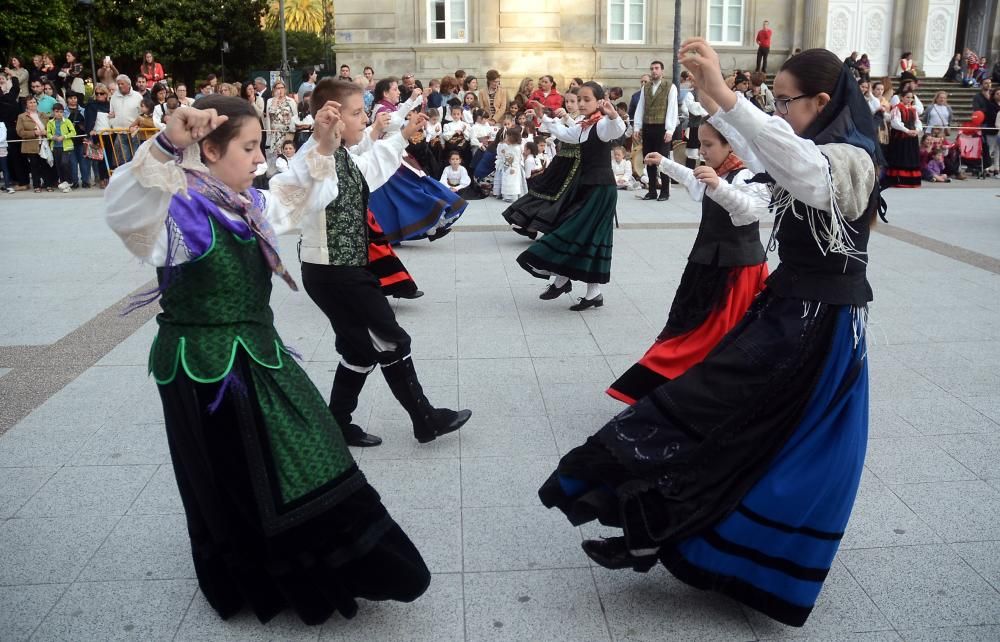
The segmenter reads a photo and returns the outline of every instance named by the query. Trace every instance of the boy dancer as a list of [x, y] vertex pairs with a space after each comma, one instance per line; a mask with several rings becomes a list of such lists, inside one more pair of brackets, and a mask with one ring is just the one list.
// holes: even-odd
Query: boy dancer
[[[303, 283], [309, 296], [329, 318], [336, 335], [336, 348], [342, 359], [336, 373], [329, 406], [349, 445], [361, 447], [377, 446], [383, 441], [350, 421], [368, 374], [379, 364], [391, 391], [411, 417], [415, 438], [422, 444], [459, 429], [471, 416], [471, 411], [434, 408], [424, 395], [410, 356], [410, 337], [399, 325], [376, 277], [367, 269], [368, 251], [367, 203], [370, 191], [383, 185], [398, 169], [407, 141], [425, 127], [426, 115], [414, 114], [403, 129], [375, 142], [365, 135], [367, 123], [361, 87], [353, 83], [328, 78], [319, 81], [309, 101], [312, 115], [330, 101], [339, 111], [340, 146], [331, 158], [314, 153], [315, 139], [311, 139], [298, 152], [311, 155], [309, 166], [314, 179], [333, 183], [335, 197], [324, 209], [308, 212], [300, 220], [274, 221], [275, 227], [283, 231], [301, 230], [300, 253]], [[278, 192], [298, 189], [280, 173], [272, 179], [271, 189]], [[347, 150], [360, 143], [356, 154]]]

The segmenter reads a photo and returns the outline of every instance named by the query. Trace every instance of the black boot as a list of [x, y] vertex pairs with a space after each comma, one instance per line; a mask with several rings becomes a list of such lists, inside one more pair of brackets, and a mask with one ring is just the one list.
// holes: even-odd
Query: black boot
[[648, 572], [659, 560], [656, 554], [640, 556], [633, 555], [628, 549], [624, 537], [612, 537], [593, 540], [585, 540], [582, 544], [582, 548], [587, 556], [602, 567], [614, 570], [630, 568], [638, 572]]
[[415, 438], [421, 443], [428, 443], [438, 437], [458, 430], [471, 416], [471, 411], [467, 410], [454, 411], [446, 408], [437, 409], [432, 406], [423, 393], [411, 358], [407, 357], [397, 362], [382, 368], [383, 374], [393, 394], [407, 412], [412, 420]]
[[329, 405], [330, 410], [341, 429], [345, 440], [349, 446], [362, 447], [371, 447], [379, 445], [383, 442], [381, 438], [367, 433], [358, 425], [351, 423], [352, 413], [357, 408], [358, 398], [362, 390], [367, 377], [367, 373], [358, 372], [339, 364], [336, 372]]

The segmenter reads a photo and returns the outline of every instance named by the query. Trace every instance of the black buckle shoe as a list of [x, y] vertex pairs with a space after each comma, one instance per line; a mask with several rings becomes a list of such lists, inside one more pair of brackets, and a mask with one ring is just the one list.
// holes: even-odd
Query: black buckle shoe
[[347, 428], [342, 430], [346, 444], [349, 446], [362, 448], [369, 447], [375, 447], [381, 445], [384, 441], [379, 437], [366, 432], [361, 428], [355, 424], [350, 424]]
[[598, 296], [592, 299], [581, 298], [577, 304], [572, 305], [569, 309], [572, 311], [581, 311], [593, 307], [602, 307], [604, 303], [603, 294], [599, 294]]
[[659, 202], [667, 201], [670, 198], [669, 193], [661, 193], [661, 194], [656, 200]]
[[422, 297], [425, 293], [418, 289], [414, 290], [414, 291], [406, 293], [398, 293], [393, 295], [394, 298], [411, 299], [416, 299]]
[[597, 564], [607, 569], [616, 570], [630, 568], [635, 571], [644, 573], [649, 571], [658, 561], [657, 555], [634, 556], [627, 548], [624, 537], [614, 537], [595, 540], [586, 540], [581, 544], [586, 555]]
[[450, 234], [452, 230], [449, 226], [448, 228], [442, 228], [436, 233], [432, 235], [428, 235], [427, 237], [430, 242], [433, 242], [442, 238]]
[[655, 192], [649, 192], [643, 196], [641, 200], [647, 201], [650, 200], [656, 200], [657, 196]]
[[543, 293], [539, 295], [539, 299], [546, 300], [552, 300], [557, 298], [563, 294], [571, 292], [572, 288], [572, 281], [568, 281], [561, 287], [557, 287], [553, 284], [551, 282]]
[[470, 410], [466, 409], [458, 411], [454, 411], [449, 409], [436, 409], [432, 411], [433, 423], [434, 423], [433, 432], [417, 432], [415, 429], [415, 436], [419, 443], [428, 443], [441, 436], [457, 431], [471, 418], [472, 414]]

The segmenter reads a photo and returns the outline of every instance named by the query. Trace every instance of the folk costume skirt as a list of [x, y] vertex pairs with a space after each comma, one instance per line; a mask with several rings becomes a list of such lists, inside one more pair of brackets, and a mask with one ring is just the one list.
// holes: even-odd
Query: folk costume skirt
[[296, 362], [288, 357], [278, 369], [262, 366], [239, 349], [229, 375], [221, 383], [198, 383], [180, 370], [171, 382], [159, 386], [172, 462], [187, 520], [196, 574], [204, 596], [224, 620], [248, 607], [264, 623], [286, 609], [291, 609], [307, 624], [320, 624], [336, 612], [349, 619], [357, 613], [357, 599], [415, 601], [428, 587], [431, 576], [417, 549], [384, 508], [376, 491], [370, 486], [352, 458], [322, 396]]
[[757, 295], [763, 289], [768, 273], [767, 262], [751, 266], [724, 267], [704, 265], [688, 262], [669, 312], [666, 325], [643, 357], [612, 384], [607, 391], [610, 396], [631, 405], [660, 385], [683, 374], [686, 370], [703, 359], [743, 317]]
[[544, 505], [561, 509], [575, 526], [592, 520], [623, 529], [629, 550], [654, 549], [664, 566], [681, 580], [696, 587], [719, 591], [785, 624], [801, 626], [809, 616], [831, 566], [855, 499], [865, 456], [868, 421], [868, 380], [862, 309], [778, 297], [764, 289], [744, 318], [705, 359], [619, 414], [582, 445], [569, 452], [538, 492]]
[[424, 238], [433, 228], [450, 227], [461, 216], [467, 206], [467, 202], [436, 180], [426, 175], [421, 176], [403, 165], [383, 186], [370, 194], [369, 207], [383, 231], [386, 240], [393, 244], [403, 241]]
[[535, 277], [546, 279], [553, 275], [557, 275], [588, 283], [608, 283], [610, 279], [614, 221], [617, 198], [616, 185], [589, 185], [580, 187], [575, 197], [582, 202], [577, 213], [553, 231], [546, 234], [517, 257], [520, 266]]
[[410, 296], [418, 290], [416, 283], [392, 248], [372, 212], [368, 209], [367, 216], [367, 222], [369, 230], [368, 262], [367, 269], [378, 278], [383, 293], [387, 296]]

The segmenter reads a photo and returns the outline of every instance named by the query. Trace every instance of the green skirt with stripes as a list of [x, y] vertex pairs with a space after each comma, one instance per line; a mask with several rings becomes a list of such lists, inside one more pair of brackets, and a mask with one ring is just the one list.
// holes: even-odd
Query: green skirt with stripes
[[517, 257], [520, 266], [534, 276], [545, 279], [555, 275], [589, 283], [608, 283], [610, 279], [614, 221], [617, 198], [617, 188], [613, 185], [580, 186], [576, 197], [585, 201], [579, 212], [552, 232], [545, 235]]

